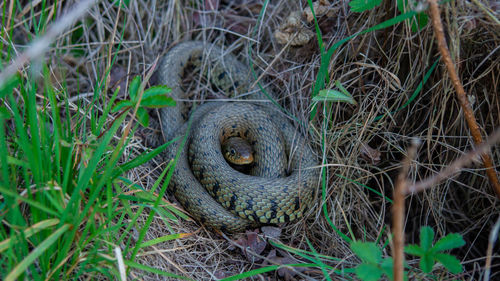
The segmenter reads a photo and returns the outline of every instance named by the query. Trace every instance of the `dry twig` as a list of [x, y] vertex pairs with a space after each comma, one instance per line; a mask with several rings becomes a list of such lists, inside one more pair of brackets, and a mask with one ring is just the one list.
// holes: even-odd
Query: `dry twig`
[[487, 250], [487, 254], [486, 258], [485, 267], [484, 281], [490, 280], [491, 266], [492, 257], [493, 253], [493, 247], [495, 243], [497, 240], [500, 227], [500, 215], [490, 233], [488, 246]]
[[[438, 47], [444, 62], [448, 70], [448, 74], [457, 93], [457, 97], [464, 112], [465, 118], [470, 129], [475, 144], [481, 144], [483, 141], [480, 130], [462, 84], [458, 76], [457, 71], [452, 60], [446, 41], [444, 33], [444, 30], [440, 15], [440, 11], [436, 0], [428, 0], [430, 7], [430, 17], [431, 17], [435, 35], [438, 43]], [[490, 183], [500, 199], [500, 184], [490, 156], [486, 153], [481, 155]]]
[[489, 137], [488, 137], [487, 141], [478, 146], [477, 148], [467, 153], [447, 166], [447, 167], [434, 176], [418, 182], [410, 186], [407, 190], [407, 194], [419, 192], [436, 185], [442, 180], [446, 179], [458, 171], [463, 167], [467, 165], [472, 162], [474, 158], [478, 155], [483, 155], [488, 152], [490, 147], [500, 140], [500, 129], [498, 129]]
[[415, 157], [419, 143], [419, 140], [414, 140], [411, 147], [408, 152], [408, 156], [404, 160], [402, 169], [398, 176], [394, 193], [393, 218], [393, 232], [394, 236], [393, 243], [393, 251], [394, 265], [393, 269], [394, 275], [394, 280], [401, 281], [404, 279], [404, 224], [405, 202], [405, 198], [408, 187], [408, 182], [407, 177], [412, 159]]

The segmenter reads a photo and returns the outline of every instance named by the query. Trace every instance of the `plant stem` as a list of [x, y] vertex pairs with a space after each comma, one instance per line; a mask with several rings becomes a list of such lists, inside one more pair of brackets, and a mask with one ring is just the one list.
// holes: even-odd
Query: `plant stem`
[[[469, 127], [475, 144], [479, 146], [483, 141], [480, 131], [479, 126], [476, 121], [473, 111], [469, 102], [462, 84], [458, 76], [457, 71], [452, 60], [446, 41], [444, 33], [444, 30], [440, 15], [440, 11], [436, 0], [428, 0], [430, 7], [430, 15], [434, 29], [434, 33], [438, 43], [438, 48], [441, 54], [441, 56], [448, 70], [448, 74], [457, 93], [457, 97], [463, 110], [468, 126]], [[492, 159], [488, 153], [484, 153], [481, 155], [487, 176], [492, 186], [496, 193], [498, 198], [500, 198], [500, 184], [495, 169], [493, 168]]]
[[404, 281], [404, 231], [405, 197], [407, 193], [408, 185], [407, 177], [412, 159], [415, 157], [419, 143], [419, 141], [415, 140], [409, 150], [406, 158], [404, 159], [402, 168], [397, 179], [394, 192], [394, 204], [392, 209], [393, 215], [393, 257], [394, 263], [393, 272], [395, 281]]

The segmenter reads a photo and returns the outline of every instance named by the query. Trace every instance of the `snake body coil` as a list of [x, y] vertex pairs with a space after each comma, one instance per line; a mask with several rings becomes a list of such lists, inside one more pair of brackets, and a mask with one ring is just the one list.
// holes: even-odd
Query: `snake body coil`
[[[157, 83], [166, 85], [172, 88], [171, 96], [178, 101], [177, 107], [165, 107], [160, 110], [163, 136], [168, 140], [188, 133], [186, 145], [182, 146], [182, 137], [167, 150], [167, 157], [172, 159], [179, 153], [179, 157], [169, 186], [178, 200], [193, 217], [206, 225], [223, 231], [236, 232], [264, 223], [288, 222], [300, 217], [311, 202], [318, 179], [318, 172], [316, 158], [304, 139], [279, 111], [268, 105], [262, 105], [253, 100], [266, 99], [261, 93], [251, 94], [246, 97], [251, 101], [231, 102], [209, 102], [198, 107], [191, 115], [191, 129], [182, 114], [183, 103], [179, 102], [184, 97], [180, 84], [188, 65], [201, 66], [206, 60], [211, 69], [208, 74], [212, 83], [228, 94], [232, 92], [246, 93], [250, 85], [249, 70], [232, 55], [213, 45], [200, 42], [190, 41], [175, 46], [162, 58], [157, 73]], [[254, 164], [249, 176], [231, 168], [222, 155], [220, 143], [226, 138], [238, 136], [245, 139], [252, 145], [254, 152]]]

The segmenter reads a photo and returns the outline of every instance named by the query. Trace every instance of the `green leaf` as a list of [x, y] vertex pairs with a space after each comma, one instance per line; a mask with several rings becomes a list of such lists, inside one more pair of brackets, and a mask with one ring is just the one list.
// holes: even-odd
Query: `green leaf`
[[434, 232], [432, 228], [428, 226], [425, 226], [420, 229], [420, 243], [422, 250], [426, 252], [430, 250], [432, 246], [432, 243], [434, 239]]
[[5, 81], [3, 85], [0, 85], [0, 99], [5, 97], [8, 94], [12, 93], [13, 89], [17, 87], [19, 85], [20, 81], [19, 74], [16, 74]]
[[193, 234], [191, 233], [178, 233], [174, 234], [167, 235], [160, 237], [147, 241], [143, 242], [140, 246], [141, 248], [150, 246], [155, 245], [159, 243], [176, 239], [184, 238], [189, 236]]
[[428, 18], [427, 14], [423, 13], [419, 13], [415, 16], [416, 22], [412, 20], [412, 24], [411, 26], [412, 32], [416, 32], [421, 29], [422, 29], [426, 26], [428, 22]]
[[370, 263], [377, 264], [381, 261], [381, 257], [382, 253], [375, 243], [371, 242], [363, 242], [355, 241], [351, 243], [351, 249], [362, 261]]
[[355, 268], [355, 272], [357, 276], [361, 279], [365, 281], [375, 281], [380, 279], [383, 273], [381, 269], [375, 264], [367, 263], [362, 263]]
[[190, 278], [178, 275], [168, 272], [163, 271], [155, 268], [140, 264], [130, 260], [124, 260], [125, 265], [134, 268], [144, 271], [149, 272], [160, 275], [161, 276], [169, 277], [177, 279], [186, 280], [192, 280]]
[[[427, 25], [428, 21], [428, 17], [426, 13], [424, 12], [419, 12], [421, 13], [416, 14], [414, 18], [410, 19], [412, 32], [416, 32], [420, 29], [424, 28]], [[398, 10], [402, 13], [405, 13], [405, 11], [411, 11], [415, 10], [417, 4], [416, 3], [412, 6], [410, 8], [408, 1], [409, 0], [397, 0], [397, 6]]]
[[135, 76], [131, 82], [129, 86], [129, 93], [130, 99], [135, 102], [137, 97], [139, 86], [140, 88], [141, 80], [140, 76]]
[[128, 7], [130, 2], [130, 0], [116, 0], [112, 3], [117, 7], [119, 7], [120, 6], [120, 2], [121, 2], [121, 7], [124, 8]]
[[147, 98], [143, 98], [140, 105], [144, 107], [153, 108], [159, 108], [167, 106], [175, 106], [176, 104], [175, 100], [171, 97], [168, 97], [164, 95], [160, 95], [162, 96], [152, 96]]
[[353, 0], [349, 2], [349, 6], [351, 7], [351, 11], [354, 12], [361, 12], [372, 9], [373, 8], [381, 4], [381, 0]]
[[434, 256], [437, 261], [439, 262], [452, 273], [455, 274], [461, 273], [463, 269], [461, 264], [459, 260], [455, 257], [451, 255], [447, 254], [439, 253]]
[[405, 247], [405, 252], [408, 254], [418, 256], [422, 256], [426, 253], [425, 252], [420, 246], [413, 244], [411, 244]]
[[448, 250], [456, 248], [461, 247], [466, 244], [465, 243], [465, 242], [460, 234], [455, 233], [451, 233], [442, 238], [436, 243], [432, 249], [432, 251], [436, 253], [437, 252]]
[[142, 126], [147, 127], [148, 127], [149, 123], [149, 116], [146, 109], [141, 107], [139, 107], [137, 111], [136, 117], [138, 121]]
[[111, 111], [113, 113], [117, 112], [123, 108], [128, 107], [132, 107], [134, 105], [132, 101], [128, 100], [124, 100], [117, 102], [117, 103], [113, 108]]
[[11, 117], [10, 111], [4, 106], [0, 106], [0, 116], [4, 119], [10, 119]]
[[383, 259], [383, 260], [380, 266], [384, 274], [388, 276], [390, 280], [394, 280], [393, 271], [394, 266], [393, 262], [393, 258], [391, 257]]
[[403, 13], [406, 11], [404, 10], [409, 10], [404, 8], [408, 5], [408, 0], [397, 0], [397, 7], [400, 12]]
[[420, 267], [424, 273], [430, 273], [432, 270], [434, 263], [433, 259], [430, 255], [426, 254], [422, 256], [420, 262]]
[[327, 101], [340, 102], [344, 102], [356, 105], [357, 103], [349, 93], [343, 93], [339, 91], [330, 89], [325, 89], [320, 91], [319, 91], [318, 95], [312, 98], [312, 100], [316, 102]]
[[168, 87], [163, 85], [159, 85], [151, 87], [144, 91], [143, 96], [142, 98], [144, 99], [155, 96], [163, 96], [171, 92], [171, 88]]
[[18, 264], [16, 266], [5, 278], [5, 281], [17, 280], [17, 276], [18, 277], [25, 272], [27, 268], [35, 262], [39, 256], [43, 254], [51, 245], [57, 242], [59, 237], [65, 233], [69, 228], [70, 230], [71, 225], [65, 224], [50, 235], [42, 242], [38, 246], [32, 250], [28, 256], [27, 256]]
[[[23, 235], [25, 240], [26, 239], [43, 230], [45, 230], [59, 223], [59, 219], [48, 219], [39, 222], [23, 230]], [[2, 252], [13, 245], [17, 240], [17, 236], [12, 237], [0, 242], [0, 253]]]

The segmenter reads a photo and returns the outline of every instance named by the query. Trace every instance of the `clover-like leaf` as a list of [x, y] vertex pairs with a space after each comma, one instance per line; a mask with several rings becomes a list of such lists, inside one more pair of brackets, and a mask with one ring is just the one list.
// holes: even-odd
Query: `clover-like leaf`
[[138, 93], [138, 89], [139, 89], [141, 83], [141, 79], [140, 76], [135, 76], [131, 82], [130, 81], [129, 90], [129, 95], [131, 100], [134, 101], [135, 101]]
[[139, 107], [137, 110], [136, 117], [139, 123], [144, 127], [148, 127], [149, 125], [149, 116], [146, 109], [142, 107]]
[[383, 259], [383, 260], [380, 266], [384, 274], [388, 276], [390, 280], [393, 280], [393, 267], [394, 269], [393, 258], [391, 257]]
[[126, 107], [132, 107], [134, 105], [132, 101], [128, 100], [124, 100], [117, 102], [115, 106], [112, 108], [111, 112], [115, 113], [122, 109]]
[[405, 252], [408, 254], [417, 256], [421, 256], [425, 254], [425, 252], [420, 246], [413, 244], [411, 244], [405, 247]]
[[419, 264], [422, 271], [426, 273], [430, 273], [432, 270], [434, 263], [434, 262], [433, 258], [429, 255], [426, 254], [421, 257], [420, 264]]
[[175, 106], [176, 104], [175, 100], [171, 97], [168, 97], [164, 95], [158, 95], [156, 96], [151, 96], [147, 98], [142, 99], [140, 105], [144, 107], [153, 108], [159, 108], [167, 106]]
[[455, 257], [451, 255], [442, 253], [439, 253], [434, 256], [437, 261], [439, 262], [452, 273], [455, 274], [461, 273], [463, 269], [461, 264], [459, 260]]
[[142, 97], [144, 99], [151, 97], [158, 96], [164, 96], [169, 93], [171, 92], [171, 88], [168, 87], [163, 85], [155, 85], [157, 86], [153, 86], [145, 90]]
[[427, 226], [420, 228], [420, 245], [423, 251], [427, 252], [430, 248], [431, 249], [434, 238], [434, 232], [432, 228]]
[[349, 6], [351, 7], [351, 11], [354, 12], [361, 12], [372, 9], [373, 8], [381, 4], [381, 0], [353, 0], [349, 2]]
[[362, 263], [355, 268], [355, 272], [357, 276], [361, 279], [365, 281], [374, 281], [379, 280], [383, 273], [381, 269], [375, 264], [367, 263]]
[[362, 261], [370, 263], [377, 264], [381, 261], [381, 257], [382, 253], [375, 243], [371, 242], [363, 242], [355, 241], [351, 243], [351, 249]]
[[465, 243], [465, 242], [460, 234], [456, 233], [451, 233], [442, 238], [437, 242], [436, 243], [432, 249], [433, 252], [438, 252], [452, 249], [460, 247], [466, 244]]

